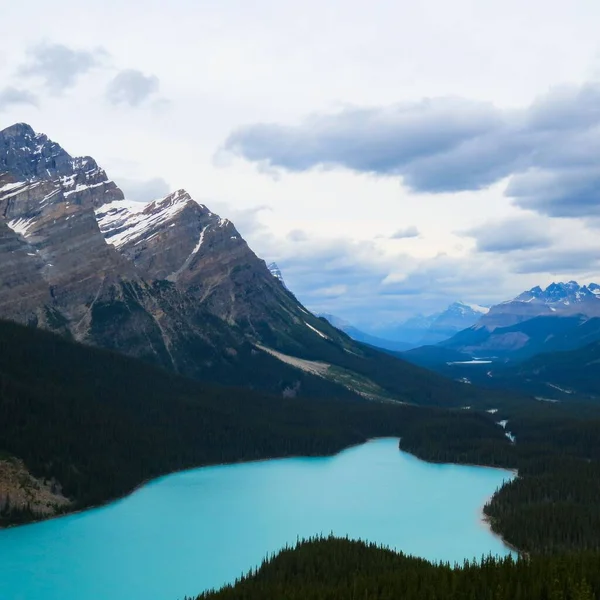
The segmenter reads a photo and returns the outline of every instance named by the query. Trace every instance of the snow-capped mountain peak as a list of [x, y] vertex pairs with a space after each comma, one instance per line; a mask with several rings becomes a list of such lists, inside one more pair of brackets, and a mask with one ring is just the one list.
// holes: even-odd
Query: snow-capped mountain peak
[[575, 281], [567, 282], [553, 282], [543, 290], [539, 285], [517, 296], [512, 302], [543, 304], [549, 306], [560, 305], [567, 306], [582, 303], [594, 298], [600, 298], [600, 285], [592, 283], [588, 286], [585, 285], [581, 286]]
[[475, 313], [476, 314], [483, 315], [488, 313], [490, 309], [487, 307], [476, 304], [459, 301], [451, 304], [447, 309], [447, 311], [452, 311], [464, 315]]
[[272, 262], [267, 266], [267, 267], [272, 275], [278, 280], [280, 281], [283, 286], [287, 289], [287, 287], [284, 279], [280, 269], [277, 264], [278, 263]]
[[[153, 229], [157, 230], [175, 218], [179, 213], [192, 204], [201, 210], [201, 206], [196, 204], [185, 190], [179, 190], [161, 199], [146, 203], [135, 202], [124, 200], [116, 201], [105, 204], [96, 209], [96, 217], [101, 230], [107, 241], [118, 249], [127, 244], [139, 240], [147, 240]], [[204, 207], [206, 212], [209, 210]]]
[[586, 285], [581, 285], [575, 281], [553, 282], [544, 289], [540, 286], [536, 286], [522, 293], [513, 299], [493, 306], [487, 314], [483, 315], [476, 327], [484, 327], [491, 331], [497, 328], [512, 326], [527, 320], [542, 316], [551, 316], [555, 317], [579, 315], [590, 317], [600, 316], [600, 285], [593, 283]]

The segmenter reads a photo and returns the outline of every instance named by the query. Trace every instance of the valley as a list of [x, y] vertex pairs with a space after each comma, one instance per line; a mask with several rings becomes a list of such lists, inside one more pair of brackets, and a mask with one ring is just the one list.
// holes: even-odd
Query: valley
[[[600, 386], [596, 366], [600, 287], [570, 282], [535, 288], [507, 302], [489, 307], [455, 301], [444, 311], [406, 325], [413, 338], [387, 340], [363, 332], [329, 314], [314, 315], [290, 291], [278, 266], [259, 259], [233, 225], [180, 189], [147, 203], [130, 201], [92, 157], [72, 157], [61, 146], [22, 122], [0, 131], [0, 521], [0, 539], [11, 559], [4, 564], [9, 599], [44, 597], [79, 600], [196, 594], [231, 582], [270, 554], [299, 539], [328, 534], [364, 539], [436, 561], [461, 562], [476, 555], [509, 553], [501, 539], [523, 557], [599, 550], [600, 511], [597, 505], [600, 457]], [[30, 544], [53, 551], [39, 555], [39, 570], [53, 576], [30, 578]], [[101, 589], [91, 583], [98, 559], [115, 575]], [[161, 570], [165, 550], [185, 557], [167, 578]], [[295, 551], [339, 544], [331, 539], [301, 544]], [[63, 545], [69, 530], [94, 543]], [[56, 565], [77, 563], [80, 580]], [[154, 564], [154, 578], [141, 578], [142, 564]], [[199, 573], [198, 564], [213, 557], [222, 561]], [[342, 555], [363, 546], [343, 546]], [[203, 538], [209, 520], [215, 531]], [[371, 547], [368, 553], [381, 558], [381, 550]], [[130, 554], [119, 559], [115, 546]], [[256, 571], [243, 584], [254, 585]], [[409, 476], [413, 468], [428, 474]]]

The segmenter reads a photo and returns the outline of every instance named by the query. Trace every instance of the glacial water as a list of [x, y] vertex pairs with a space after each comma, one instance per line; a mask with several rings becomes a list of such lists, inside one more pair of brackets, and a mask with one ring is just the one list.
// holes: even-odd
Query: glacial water
[[0, 531], [0, 600], [177, 600], [235, 580], [241, 573], [260, 563], [264, 556], [300, 539], [322, 533], [365, 539], [432, 560], [459, 561], [489, 553], [503, 555], [510, 552], [480, 519], [483, 504], [511, 473], [500, 470], [466, 466], [429, 464], [398, 450], [398, 439], [379, 439], [346, 450], [332, 457], [285, 459], [203, 468], [167, 476], [148, 484], [126, 498], [105, 507], [46, 522]]

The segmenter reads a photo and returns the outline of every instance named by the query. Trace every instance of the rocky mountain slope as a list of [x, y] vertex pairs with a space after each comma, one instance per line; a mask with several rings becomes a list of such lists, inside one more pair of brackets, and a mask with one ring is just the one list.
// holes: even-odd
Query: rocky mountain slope
[[594, 341], [596, 333], [594, 323], [600, 315], [600, 286], [593, 284], [581, 286], [576, 282], [572, 281], [567, 283], [553, 283], [543, 291], [539, 286], [521, 294], [514, 299], [494, 306], [473, 326], [440, 343], [441, 346], [472, 355], [503, 357], [514, 359], [529, 357], [537, 353], [573, 349]]
[[268, 264], [268, 268], [270, 272], [275, 278], [279, 280], [286, 289], [288, 289], [279, 266], [274, 262], [270, 262], [272, 263]]
[[477, 327], [484, 327], [490, 331], [498, 327], [508, 327], [535, 317], [544, 316], [569, 316], [580, 314], [589, 317], [600, 316], [600, 285], [592, 283], [588, 286], [581, 286], [575, 281], [553, 283], [545, 289], [538, 286], [524, 292], [515, 298], [492, 307], [477, 323]]
[[463, 393], [422, 370], [359, 345], [342, 332], [308, 312], [248, 246], [232, 223], [194, 201], [183, 189], [147, 204], [126, 201], [121, 191], [91, 157], [72, 158], [63, 148], [25, 124], [17, 124], [0, 132], [0, 317], [55, 330], [85, 343], [110, 348], [196, 378], [260, 388], [287, 395], [331, 395], [446, 404]]

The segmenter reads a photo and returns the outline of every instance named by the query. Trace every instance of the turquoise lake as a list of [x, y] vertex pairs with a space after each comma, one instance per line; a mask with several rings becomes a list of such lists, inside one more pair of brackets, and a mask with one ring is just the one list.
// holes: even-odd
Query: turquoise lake
[[46, 522], [0, 531], [0, 600], [177, 600], [235, 580], [241, 573], [260, 563], [264, 556], [299, 538], [331, 533], [377, 542], [408, 553], [434, 560], [460, 561], [490, 553], [504, 555], [511, 551], [481, 522], [481, 507], [503, 481], [514, 477], [511, 472], [477, 467], [429, 464], [398, 450], [398, 439], [379, 439], [346, 450], [332, 457], [283, 459], [203, 468], [163, 477], [148, 484], [126, 498], [102, 508]]

